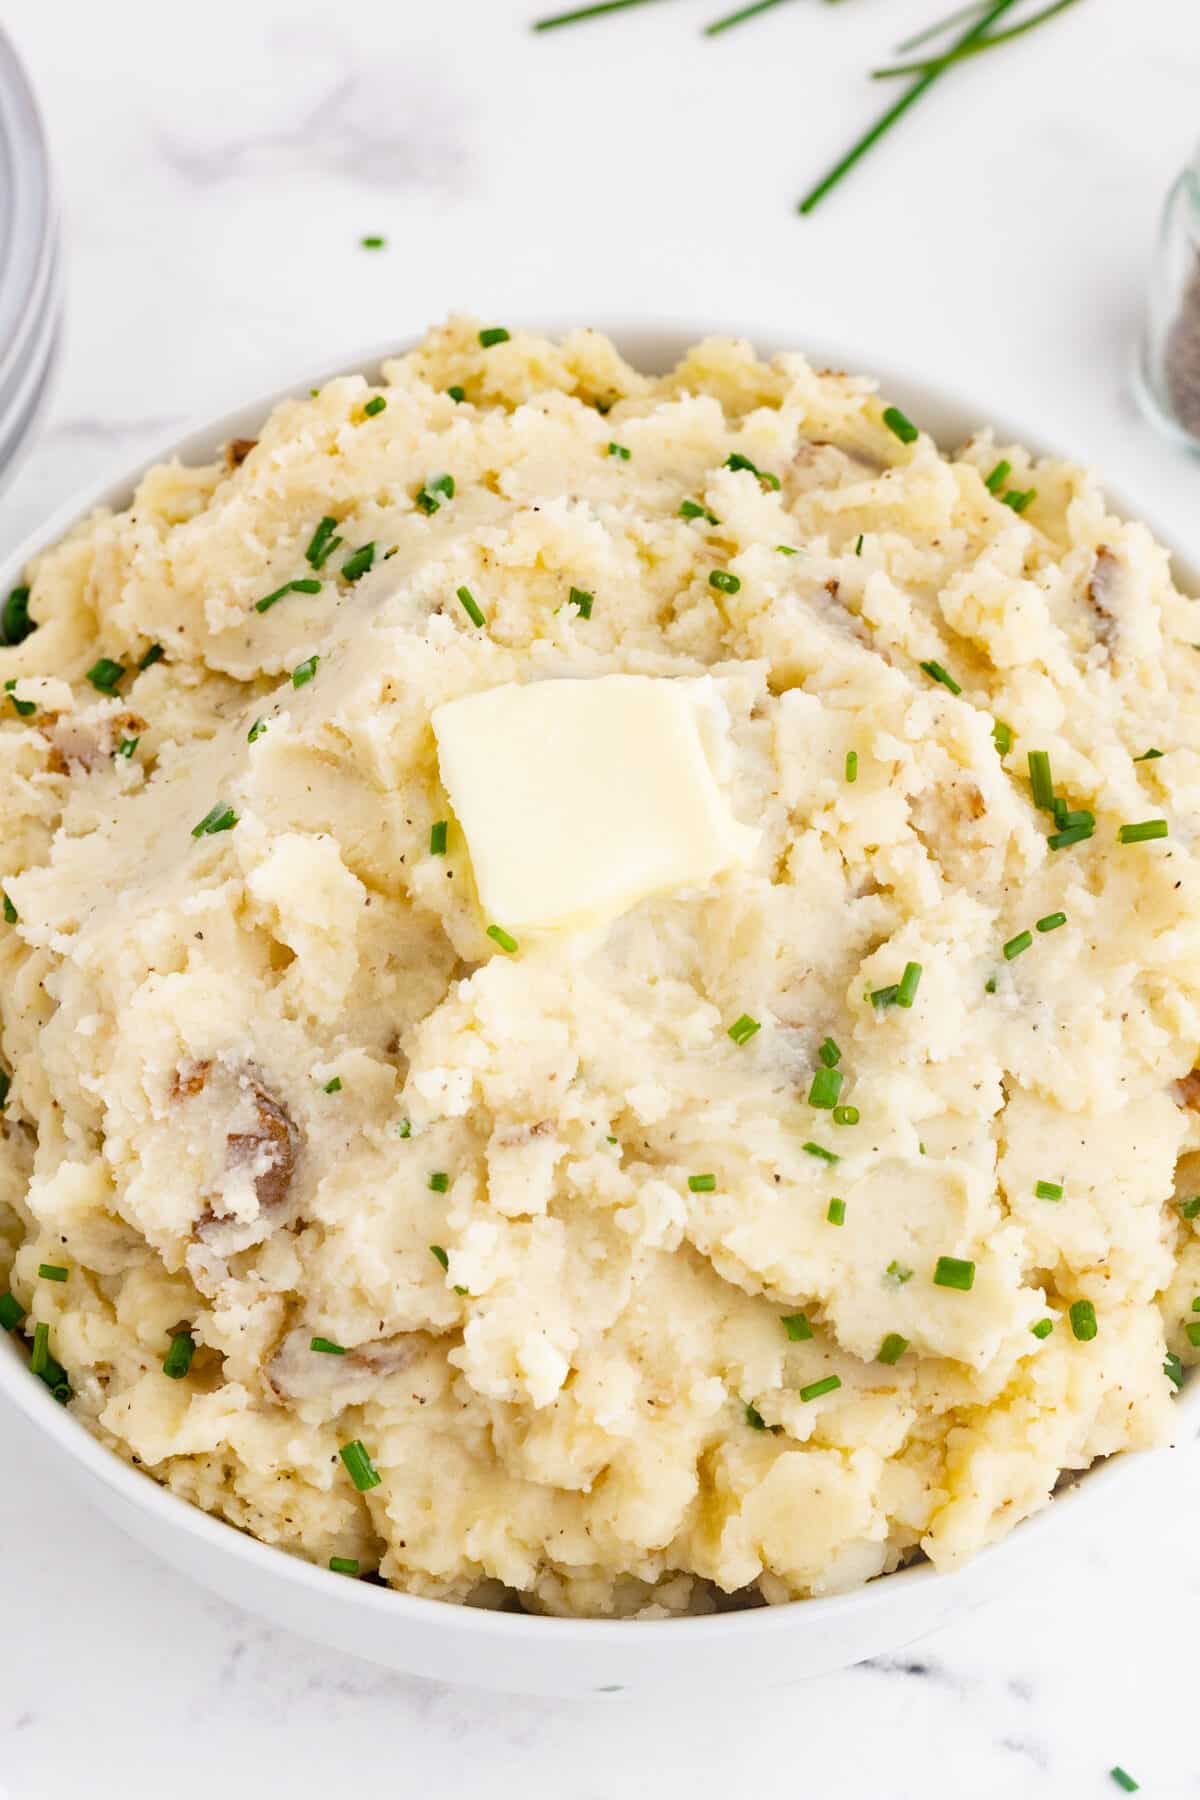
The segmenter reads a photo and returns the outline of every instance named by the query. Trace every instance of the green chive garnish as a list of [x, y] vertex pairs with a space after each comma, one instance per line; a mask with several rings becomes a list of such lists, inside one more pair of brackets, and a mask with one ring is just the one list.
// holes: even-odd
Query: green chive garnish
[[46, 1321], [35, 1324], [34, 1339], [30, 1362], [31, 1372], [36, 1375], [44, 1375], [47, 1371], [49, 1360], [48, 1342], [49, 1338], [49, 1325]]
[[885, 1279], [897, 1286], [906, 1284], [912, 1277], [914, 1270], [894, 1260], [887, 1267], [885, 1274]]
[[373, 541], [364, 545], [350, 555], [341, 567], [341, 573], [345, 580], [351, 583], [355, 582], [370, 570], [374, 561], [376, 545]]
[[1180, 1202], [1179, 1209], [1181, 1216], [1190, 1220], [1200, 1216], [1200, 1196], [1195, 1196]]
[[1002, 721], [996, 721], [992, 732], [994, 744], [998, 755], [1005, 756], [1011, 749], [1013, 738], [1011, 727]]
[[1007, 505], [1015, 512], [1019, 514], [1023, 513], [1036, 498], [1038, 491], [1034, 488], [1022, 491], [1013, 489], [1001, 496], [1001, 503]]
[[740, 1047], [749, 1041], [761, 1028], [760, 1023], [747, 1014], [742, 1014], [728, 1029], [727, 1035]]
[[909, 1347], [909, 1340], [895, 1332], [886, 1335], [882, 1341], [876, 1357], [877, 1362], [887, 1365], [895, 1365]]
[[0, 645], [15, 647], [24, 641], [37, 627], [29, 615], [30, 587], [23, 585], [12, 589], [0, 607]]
[[802, 1146], [803, 1151], [818, 1159], [830, 1164], [834, 1164], [840, 1161], [840, 1157], [835, 1153], [811, 1141], [806, 1141]]
[[320, 581], [310, 578], [300, 578], [289, 582], [255, 603], [255, 610], [261, 613], [268, 611], [281, 599], [291, 592], [298, 592], [308, 594], [320, 593], [322, 585]]
[[831, 1037], [827, 1037], [818, 1049], [819, 1058], [826, 1068], [833, 1069], [840, 1062], [842, 1053], [836, 1043]]
[[854, 749], [846, 752], [844, 772], [846, 782], [850, 784], [856, 782], [858, 771], [858, 754]]
[[2, 904], [3, 919], [6, 923], [16, 925], [19, 921], [19, 916], [15, 907], [5, 891], [0, 890], [0, 900]]
[[773, 491], [778, 491], [781, 486], [779, 478], [772, 473], [759, 470], [751, 460], [740, 453], [734, 452], [727, 458], [724, 466], [729, 470], [749, 472]]
[[165, 1375], [176, 1380], [186, 1377], [190, 1370], [196, 1348], [194, 1339], [189, 1330], [180, 1330], [173, 1334], [170, 1346], [162, 1366]]
[[1118, 831], [1118, 840], [1122, 845], [1166, 838], [1168, 835], [1168, 822], [1163, 819], [1154, 819], [1139, 823], [1122, 825]]
[[1003, 487], [1011, 472], [1011, 465], [1008, 460], [999, 460], [986, 478], [984, 484], [988, 491], [995, 495]]
[[114, 754], [122, 759], [129, 760], [133, 757], [140, 741], [140, 737], [122, 738]]
[[196, 838], [208, 835], [212, 835], [234, 828], [239, 820], [234, 808], [218, 801], [212, 806], [204, 817], [192, 830], [191, 835]]
[[448, 829], [448, 821], [442, 820], [434, 823], [431, 828], [430, 835], [430, 855], [445, 855], [447, 851]]
[[869, 992], [870, 1003], [877, 1009], [882, 1010], [895, 1004], [898, 994], [898, 985], [894, 984]]
[[412, 1135], [411, 1121], [407, 1119], [402, 1119], [397, 1127], [397, 1136], [403, 1139], [409, 1139]]
[[780, 544], [775, 546], [776, 552], [788, 556], [794, 556], [801, 553], [797, 548], [790, 546]]
[[795, 1342], [807, 1340], [813, 1338], [813, 1330], [805, 1314], [801, 1312], [795, 1314], [782, 1316], [780, 1321], [789, 1341]]
[[1033, 940], [1031, 931], [1024, 930], [1005, 943], [1003, 947], [1003, 954], [1006, 960], [1010, 961], [1031, 947]]
[[1047, 839], [1048, 846], [1052, 851], [1068, 847], [1091, 838], [1094, 833], [1094, 822], [1083, 821], [1069, 826], [1050, 835]]
[[298, 689], [312, 682], [315, 677], [321, 657], [315, 653], [299, 664], [292, 672], [292, 683], [294, 688]]
[[314, 1336], [310, 1341], [310, 1350], [315, 1353], [338, 1355], [346, 1355], [346, 1348], [322, 1336]]
[[954, 695], [959, 695], [962, 691], [961, 685], [952, 677], [940, 663], [934, 660], [920, 662], [919, 666], [932, 680], [944, 686]]
[[431, 1173], [428, 1179], [428, 1186], [430, 1190], [441, 1193], [447, 1192], [449, 1187], [449, 1176], [447, 1172], [436, 1171]]
[[360, 1492], [368, 1491], [380, 1483], [381, 1478], [375, 1469], [361, 1440], [354, 1440], [340, 1448], [339, 1453], [352, 1480], [356, 1489]]
[[854, 1126], [860, 1121], [860, 1111], [856, 1106], [848, 1104], [834, 1106], [832, 1116], [835, 1124], [841, 1126]]
[[1200, 1321], [1188, 1323], [1185, 1327], [1185, 1331], [1189, 1341], [1194, 1347], [1200, 1347]]
[[364, 405], [363, 410], [365, 416], [371, 417], [376, 416], [386, 408], [387, 402], [383, 396], [376, 396]]
[[342, 1079], [338, 1076], [336, 1076], [324, 1085], [322, 1090], [326, 1095], [331, 1095], [342, 1090]]
[[515, 954], [519, 948], [517, 940], [501, 927], [494, 924], [486, 928], [486, 935], [490, 938], [507, 954]]
[[727, 571], [718, 569], [710, 572], [708, 579], [708, 584], [716, 590], [730, 595], [735, 594], [740, 590], [741, 583], [740, 578]]
[[681, 503], [679, 511], [681, 517], [689, 520], [702, 519], [714, 526], [718, 525], [719, 521], [713, 513], [695, 500], [685, 498]]
[[368, 249], [379, 249], [384, 247], [386, 243], [386, 239], [382, 236], [378, 235], [363, 236], [360, 241], [362, 247]]
[[946, 1256], [939, 1256], [933, 1276], [934, 1285], [969, 1292], [973, 1285], [975, 1273], [975, 1262], [968, 1260], [964, 1260]]
[[1112, 1780], [1125, 1792], [1132, 1792], [1139, 1791], [1139, 1783], [1119, 1765], [1115, 1765], [1109, 1772]]
[[15, 693], [18, 678], [10, 678], [4, 682], [5, 691], [8, 695], [15, 710], [19, 716], [26, 717], [36, 712], [36, 703], [19, 699]]
[[1038, 1179], [1035, 1185], [1035, 1196], [1040, 1199], [1052, 1201], [1061, 1201], [1064, 1194], [1064, 1184]]
[[923, 968], [921, 964], [909, 961], [906, 965], [896, 990], [895, 1003], [903, 1008], [911, 1008], [923, 973]]
[[762, 1431], [767, 1429], [765, 1420], [754, 1405], [750, 1403], [744, 1403], [744, 1416], [746, 1424], [752, 1429]]
[[1032, 1334], [1039, 1339], [1044, 1339], [1052, 1333], [1054, 1321], [1050, 1318], [1044, 1318], [1031, 1327]]
[[11, 1090], [12, 1080], [11, 1075], [4, 1069], [0, 1067], [0, 1111], [4, 1110]]
[[104, 695], [112, 695], [125, 672], [123, 665], [108, 658], [101, 658], [87, 671], [86, 678], [91, 685]]
[[799, 1399], [803, 1402], [810, 1402], [836, 1390], [840, 1388], [841, 1384], [840, 1378], [836, 1375], [831, 1375], [805, 1386], [799, 1390]]
[[1055, 797], [1048, 751], [1032, 750], [1028, 752], [1028, 763], [1033, 802], [1041, 810], [1054, 811]]
[[846, 1204], [843, 1199], [835, 1197], [830, 1200], [827, 1211], [827, 1221], [836, 1226], [844, 1226], [846, 1214]]
[[0, 1330], [13, 1331], [27, 1315], [10, 1291], [0, 1294]]
[[265, 719], [260, 717], [254, 721], [247, 735], [247, 743], [253, 743], [267, 731], [267, 723]]
[[1164, 1360], [1163, 1372], [1177, 1389], [1182, 1388], [1184, 1376], [1183, 1366], [1178, 1356], [1169, 1352]]
[[478, 341], [482, 347], [488, 348], [510, 340], [510, 333], [506, 328], [500, 327], [482, 328], [478, 334]]
[[448, 1271], [448, 1254], [443, 1246], [431, 1244], [429, 1249], [444, 1271]]
[[467, 586], [460, 586], [456, 591], [456, 595], [472, 623], [478, 628], [482, 628], [486, 624], [485, 616]]
[[882, 422], [901, 442], [907, 445], [916, 441], [919, 435], [919, 431], [900, 409], [890, 405], [882, 414]]
[[165, 651], [159, 643], [152, 643], [137, 664], [139, 672], [143, 672], [165, 657]]
[[1059, 911], [1044, 916], [1036, 921], [1036, 930], [1040, 933], [1046, 933], [1058, 929], [1068, 921], [1065, 912]]
[[62, 1283], [68, 1280], [69, 1271], [66, 1267], [41, 1263], [38, 1272], [39, 1278], [55, 1282]]
[[576, 587], [571, 586], [567, 602], [575, 606], [581, 618], [586, 619], [591, 619], [594, 600], [594, 594]]
[[693, 1192], [710, 1192], [715, 1191], [717, 1183], [715, 1173], [703, 1173], [689, 1176], [687, 1180], [688, 1188]]
[[823, 1066], [814, 1071], [807, 1102], [812, 1106], [826, 1110], [832, 1110], [837, 1103], [844, 1080], [844, 1075], [840, 1070]]
[[358, 1576], [361, 1568], [357, 1559], [336, 1556], [332, 1556], [329, 1560], [329, 1567], [332, 1572], [352, 1576]]
[[343, 541], [335, 535], [337, 528], [337, 522], [332, 516], [324, 516], [319, 522], [304, 554], [307, 562], [314, 568], [320, 568], [331, 552]]
[[861, 557], [864, 539], [864, 535], [860, 533], [857, 538], [854, 551], [855, 557]]
[[610, 442], [607, 446], [607, 454], [620, 460], [628, 461], [631, 457], [631, 451], [628, 447], [615, 442]]
[[1151, 747], [1147, 751], [1131, 759], [1136, 763], [1143, 762], [1149, 760], [1161, 759], [1164, 753], [1157, 748]]
[[1090, 1341], [1096, 1337], [1098, 1328], [1094, 1304], [1089, 1300], [1084, 1299], [1074, 1302], [1069, 1309], [1069, 1318], [1074, 1337], [1080, 1341]]

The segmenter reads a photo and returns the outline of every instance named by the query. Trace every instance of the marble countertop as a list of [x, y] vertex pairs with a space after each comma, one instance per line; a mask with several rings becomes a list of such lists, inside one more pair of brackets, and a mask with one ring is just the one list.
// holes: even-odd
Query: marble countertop
[[[0, 503], [0, 549], [82, 485], [133, 462], [168, 430], [462, 307], [494, 319], [674, 317], [754, 324], [919, 371], [1021, 417], [1098, 464], [1197, 549], [1200, 469], [1161, 442], [1137, 414], [1127, 381], [1158, 207], [1196, 132], [1200, 17], [1176, 0], [1088, 0], [1029, 41], [948, 79], [813, 218], [797, 219], [792, 202], [880, 103], [862, 74], [894, 40], [941, 13], [940, 0], [797, 1], [711, 43], [696, 32], [721, 0], [683, 0], [538, 39], [523, 29], [540, 0], [364, 0], [337, 10], [310, 0], [211, 0], [200, 13], [138, 0], [110, 9], [7, 0], [4, 18], [41, 89], [61, 178], [71, 259], [62, 374], [39, 443]], [[1187, 1700], [1200, 1580], [1193, 1507], [1200, 1506], [1200, 1456], [1192, 1444], [1162, 1457], [1141, 1484], [1061, 1537], [1055, 1570], [901, 1657], [760, 1697], [702, 1695], [685, 1708], [626, 1701], [618, 1708], [479, 1696], [339, 1660], [205, 1595], [77, 1505], [25, 1424], [0, 1415], [0, 1531], [6, 1544], [0, 1688], [0, 1800], [112, 1796], [364, 1792], [597, 1799], [652, 1792], [669, 1800], [787, 1791], [842, 1800], [1032, 1800], [1117, 1793], [1106, 1771], [1121, 1762], [1152, 1796], [1200, 1795], [1200, 1754]], [[388, 249], [364, 254], [358, 238], [378, 232]]]

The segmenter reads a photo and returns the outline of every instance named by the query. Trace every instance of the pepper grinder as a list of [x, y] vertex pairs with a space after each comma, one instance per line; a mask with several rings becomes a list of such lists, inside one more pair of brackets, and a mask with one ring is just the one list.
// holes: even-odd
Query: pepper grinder
[[1175, 440], [1200, 455], [1200, 147], [1176, 181], [1166, 200], [1155, 256], [1140, 362], [1140, 381], [1143, 400], [1153, 419]]

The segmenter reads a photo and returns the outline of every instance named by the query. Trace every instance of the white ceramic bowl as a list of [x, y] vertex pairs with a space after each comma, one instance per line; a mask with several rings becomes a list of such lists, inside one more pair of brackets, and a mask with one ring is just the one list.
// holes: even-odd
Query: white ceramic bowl
[[[132, 1537], [231, 1601], [330, 1646], [406, 1672], [493, 1689], [578, 1697], [639, 1691], [688, 1693], [775, 1684], [824, 1673], [903, 1646], [969, 1610], [999, 1589], [1032, 1577], [1042, 1555], [1064, 1544], [1063, 1524], [1135, 1481], [1147, 1457], [1118, 1457], [1098, 1466], [1060, 1493], [1052, 1504], [959, 1572], [942, 1575], [923, 1562], [844, 1595], [705, 1617], [641, 1623], [540, 1618], [450, 1605], [354, 1581], [262, 1544], [188, 1504], [112, 1454], [56, 1402], [12, 1341], [0, 1341], [0, 1393], [38, 1428], [47, 1451], [89, 1499]], [[874, 373], [888, 395], [947, 447], [991, 423], [1002, 438], [1047, 451], [1037, 432], [855, 354], [804, 344], [800, 333], [737, 328], [765, 353], [803, 347], [817, 364]], [[152, 461], [173, 453], [190, 462], [207, 459], [232, 437], [252, 436], [273, 404], [348, 369], [370, 372], [403, 345], [372, 352], [301, 380], [161, 447]], [[125, 506], [142, 467], [73, 501], [0, 564], [0, 594], [15, 584], [25, 561], [95, 505]], [[604, 325], [632, 363], [651, 371], [667, 368], [689, 344], [717, 327], [706, 321], [690, 328], [621, 323]], [[1200, 1430], [1200, 1380], [1191, 1378], [1176, 1402], [1180, 1440]], [[1176, 574], [1185, 586], [1200, 590], [1198, 567], [1177, 553]], [[1126, 497], [1112, 497], [1119, 512], [1146, 519], [1146, 510]], [[1163, 543], [1171, 539], [1149, 521]]]

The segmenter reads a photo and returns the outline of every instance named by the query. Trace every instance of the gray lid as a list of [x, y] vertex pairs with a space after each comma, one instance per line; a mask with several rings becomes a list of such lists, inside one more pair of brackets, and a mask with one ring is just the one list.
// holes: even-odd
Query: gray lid
[[8, 38], [0, 30], [0, 486], [12, 476], [20, 454], [26, 449], [47, 391], [58, 344], [61, 292], [58, 216], [45, 133], [31, 86]]

